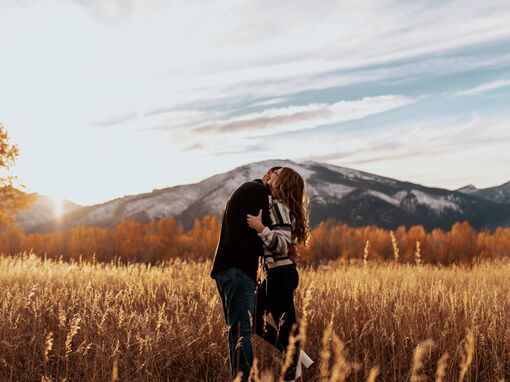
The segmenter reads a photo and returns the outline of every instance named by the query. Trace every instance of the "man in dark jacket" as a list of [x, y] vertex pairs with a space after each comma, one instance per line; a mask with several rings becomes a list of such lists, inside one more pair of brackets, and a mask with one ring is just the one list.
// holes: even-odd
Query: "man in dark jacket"
[[255, 288], [259, 258], [263, 255], [263, 245], [255, 230], [249, 228], [246, 220], [247, 214], [258, 215], [259, 211], [263, 210], [263, 222], [268, 223], [268, 201], [269, 189], [265, 183], [272, 172], [281, 167], [276, 167], [269, 170], [261, 180], [250, 181], [240, 186], [230, 197], [223, 212], [220, 236], [213, 262], [211, 277], [215, 279], [222, 302], [225, 318], [229, 334], [229, 355], [232, 378], [236, 376], [239, 371], [243, 373], [242, 381], [248, 381], [253, 359], [253, 353], [250, 340], [253, 332], [250, 320], [253, 315]]

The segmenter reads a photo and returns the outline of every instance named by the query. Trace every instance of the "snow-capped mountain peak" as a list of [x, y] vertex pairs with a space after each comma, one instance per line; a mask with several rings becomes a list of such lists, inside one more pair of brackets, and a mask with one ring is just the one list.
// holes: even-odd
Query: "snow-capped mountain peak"
[[505, 204], [510, 204], [510, 181], [499, 186], [482, 189], [478, 189], [472, 185], [466, 186], [457, 191], [467, 194], [476, 196], [480, 198], [498, 203]]
[[475, 185], [470, 184], [468, 185], [467, 185], [458, 189], [457, 191], [460, 192], [468, 194], [473, 194], [480, 190], [474, 186]]
[[[144, 222], [172, 216], [183, 222], [185, 228], [190, 228], [195, 220], [207, 214], [219, 217], [229, 197], [235, 189], [245, 182], [262, 177], [270, 167], [285, 166], [293, 168], [303, 176], [310, 199], [310, 221], [313, 226], [326, 219], [332, 218], [354, 226], [374, 224], [386, 228], [394, 228], [400, 225], [408, 226], [421, 224], [428, 229], [439, 227], [448, 229], [454, 222], [468, 220], [474, 227], [491, 227], [510, 224], [510, 206], [503, 208], [495, 203], [461, 192], [426, 187], [347, 168], [312, 161], [298, 162], [287, 160], [274, 159], [251, 163], [236, 168], [228, 172], [212, 176], [197, 183], [156, 190], [148, 193], [123, 197], [98, 205], [80, 208], [66, 215], [58, 227], [68, 227], [83, 225], [113, 226], [129, 219]], [[33, 230], [47, 231], [57, 229], [57, 222], [42, 221]]]

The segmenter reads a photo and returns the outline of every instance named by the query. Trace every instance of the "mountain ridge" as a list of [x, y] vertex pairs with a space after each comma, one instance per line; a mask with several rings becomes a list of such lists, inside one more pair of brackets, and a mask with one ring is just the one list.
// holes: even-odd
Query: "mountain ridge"
[[376, 225], [390, 230], [402, 225], [409, 226], [421, 224], [427, 229], [441, 228], [446, 229], [458, 221], [467, 221], [476, 228], [491, 228], [510, 225], [510, 205], [501, 204], [459, 191], [428, 187], [338, 166], [313, 161], [297, 162], [286, 160], [274, 159], [246, 164], [224, 173], [214, 175], [197, 183], [175, 186], [135, 195], [129, 195], [99, 204], [76, 209], [65, 215], [59, 220], [45, 221], [28, 229], [34, 232], [48, 232], [80, 225], [93, 225], [112, 227], [126, 220], [135, 220], [143, 223], [172, 216], [181, 221], [185, 228], [190, 228], [195, 220], [209, 214], [219, 217], [230, 194], [244, 182], [261, 177], [271, 166], [282, 165], [294, 168], [306, 179], [310, 200], [310, 220], [312, 227], [325, 219], [334, 219], [352, 226]]
[[492, 201], [497, 203], [506, 204], [510, 204], [510, 182], [506, 182], [498, 186], [480, 189], [477, 188], [473, 185], [468, 185], [461, 188], [457, 190], [457, 191], [482, 198], [483, 199]]

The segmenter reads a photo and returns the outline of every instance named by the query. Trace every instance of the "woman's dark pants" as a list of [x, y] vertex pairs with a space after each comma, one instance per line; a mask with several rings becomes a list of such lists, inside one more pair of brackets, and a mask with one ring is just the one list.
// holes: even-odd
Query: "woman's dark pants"
[[[297, 323], [294, 302], [294, 292], [298, 286], [299, 280], [298, 272], [295, 266], [290, 265], [271, 269], [267, 271], [265, 280], [259, 286], [257, 290], [256, 301], [256, 308], [255, 325], [256, 333], [269, 343], [274, 346], [282, 353], [286, 352], [289, 342], [289, 337], [292, 333], [293, 325]], [[297, 358], [299, 354], [299, 343], [295, 344], [293, 361], [291, 366], [286, 374], [286, 378], [293, 379]], [[271, 313], [277, 328], [265, 322], [265, 316]]]

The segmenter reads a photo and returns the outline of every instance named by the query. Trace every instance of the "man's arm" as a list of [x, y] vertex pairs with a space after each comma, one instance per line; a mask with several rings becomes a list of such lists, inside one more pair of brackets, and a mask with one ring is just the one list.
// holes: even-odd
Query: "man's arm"
[[287, 255], [292, 243], [292, 226], [288, 207], [280, 203], [274, 203], [271, 207], [272, 215], [275, 223], [266, 227], [262, 222], [262, 211], [259, 211], [259, 214], [255, 216], [248, 214], [247, 217], [247, 222], [250, 227], [256, 230], [264, 245], [268, 250], [276, 254]]

